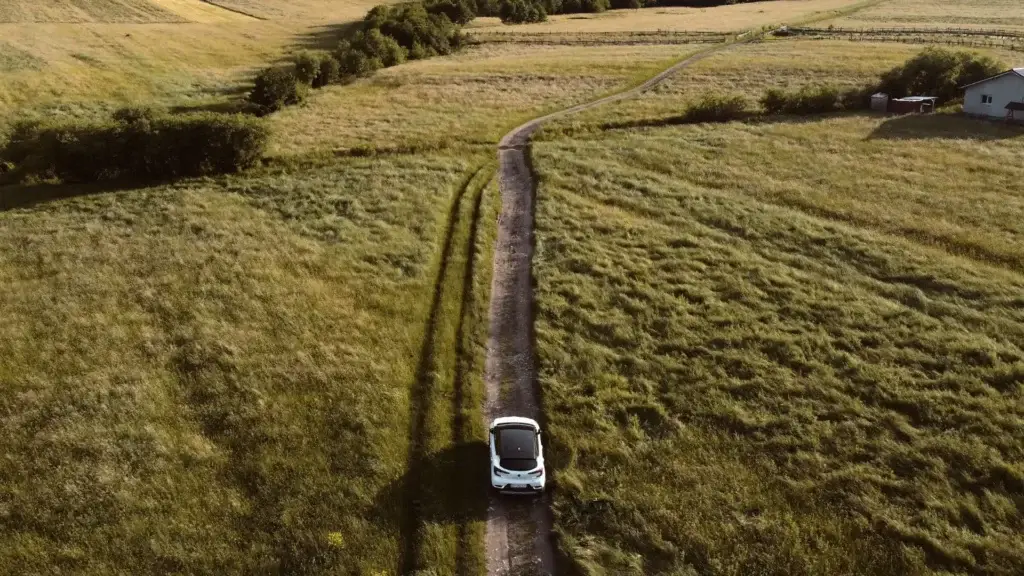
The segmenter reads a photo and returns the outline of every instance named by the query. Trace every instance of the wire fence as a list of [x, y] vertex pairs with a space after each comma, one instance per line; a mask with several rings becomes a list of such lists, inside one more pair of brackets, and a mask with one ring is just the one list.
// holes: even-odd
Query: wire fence
[[881, 36], [888, 35], [945, 36], [971, 36], [1024, 39], [1024, 30], [994, 29], [941, 28], [846, 28], [830, 27], [826, 28], [804, 27], [788, 28], [791, 34], [820, 34], [824, 33], [848, 35], [864, 35]]
[[883, 28], [873, 29], [828, 28], [789, 28], [783, 35], [792, 35], [815, 39], [843, 39], [852, 41], [904, 43], [909, 44], [932, 44], [939, 43], [947, 45], [981, 48], [996, 48], [1020, 52], [1024, 52], [1024, 32], [1000, 30], [989, 30], [983, 31], [969, 30], [952, 28], [948, 29]]

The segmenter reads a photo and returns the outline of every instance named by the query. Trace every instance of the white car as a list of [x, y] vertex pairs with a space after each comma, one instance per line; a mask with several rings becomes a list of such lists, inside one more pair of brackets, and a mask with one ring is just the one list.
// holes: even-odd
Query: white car
[[506, 493], [540, 493], [545, 489], [546, 475], [539, 423], [531, 419], [515, 417], [496, 418], [491, 424], [489, 437], [491, 480], [492, 487]]

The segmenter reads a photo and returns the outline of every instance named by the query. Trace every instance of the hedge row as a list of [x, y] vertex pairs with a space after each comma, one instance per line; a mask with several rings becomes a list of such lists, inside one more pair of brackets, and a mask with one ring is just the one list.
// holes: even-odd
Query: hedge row
[[254, 166], [264, 154], [270, 133], [262, 122], [252, 117], [207, 113], [172, 116], [145, 109], [130, 108], [118, 111], [107, 122], [29, 122], [17, 124], [0, 151], [0, 164], [7, 163], [13, 168], [7, 178], [20, 182], [54, 180], [72, 183], [120, 179], [144, 180], [161, 180], [233, 172]]
[[361, 24], [349, 38], [341, 41], [334, 52], [304, 52], [297, 55], [291, 66], [268, 68], [257, 76], [249, 99], [264, 115], [301, 102], [310, 88], [317, 88], [369, 75], [380, 69], [400, 64], [406, 61], [450, 54], [459, 49], [465, 41], [459, 26], [475, 17], [476, 6], [464, 0], [442, 0], [431, 4], [417, 3], [376, 7], [369, 11]]

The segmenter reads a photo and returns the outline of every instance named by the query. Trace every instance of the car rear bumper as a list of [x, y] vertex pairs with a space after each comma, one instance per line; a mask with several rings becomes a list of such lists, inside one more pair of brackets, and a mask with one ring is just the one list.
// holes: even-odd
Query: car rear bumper
[[514, 479], [492, 476], [491, 483], [493, 488], [503, 493], [512, 494], [534, 494], [542, 492], [545, 488], [545, 477], [529, 479]]

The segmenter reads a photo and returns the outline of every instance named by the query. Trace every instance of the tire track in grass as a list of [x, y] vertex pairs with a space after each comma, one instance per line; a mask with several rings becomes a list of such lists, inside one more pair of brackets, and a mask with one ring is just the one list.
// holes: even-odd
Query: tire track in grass
[[414, 384], [410, 394], [410, 426], [408, 436], [408, 462], [404, 485], [401, 530], [403, 545], [401, 564], [401, 574], [407, 574], [415, 571], [420, 549], [418, 534], [421, 521], [421, 492], [422, 468], [426, 447], [426, 426], [429, 416], [431, 390], [435, 383], [432, 374], [436, 361], [435, 357], [437, 345], [436, 333], [439, 325], [444, 293], [444, 280], [448, 268], [462, 200], [473, 180], [482, 168], [476, 168], [459, 186], [452, 200], [447, 219], [440, 261], [434, 283], [434, 291], [426, 330]]
[[471, 487], [459, 471], [466, 468], [485, 468], [473, 461], [481, 457], [480, 443], [470, 443], [473, 433], [465, 414], [473, 414], [473, 425], [478, 418], [480, 400], [466, 390], [467, 350], [465, 342], [474, 271], [473, 259], [483, 192], [491, 174], [483, 164], [474, 169], [459, 185], [452, 197], [435, 280], [433, 297], [415, 382], [410, 393], [409, 455], [406, 475], [400, 486], [402, 508], [401, 527], [402, 540], [401, 575], [424, 569], [445, 569], [445, 573], [472, 565], [473, 555], [467, 551], [474, 541], [471, 526], [475, 514], [480, 522], [485, 515], [485, 495], [481, 494], [474, 509]]

